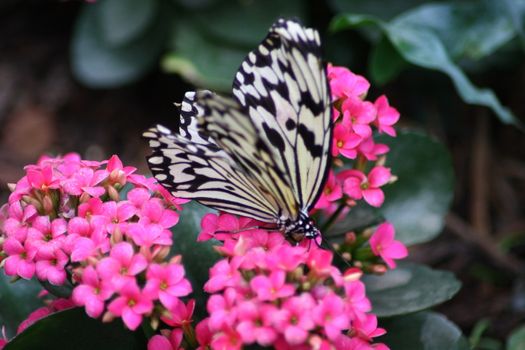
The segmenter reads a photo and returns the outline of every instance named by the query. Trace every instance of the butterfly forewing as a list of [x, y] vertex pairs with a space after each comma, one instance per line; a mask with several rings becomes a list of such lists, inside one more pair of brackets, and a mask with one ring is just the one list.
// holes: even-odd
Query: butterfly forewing
[[251, 52], [242, 64], [235, 78], [233, 91], [240, 104], [246, 109], [260, 136], [267, 144], [272, 145], [276, 156], [275, 161], [287, 174], [297, 202], [300, 208], [308, 210], [315, 204], [326, 178], [331, 146], [331, 119], [330, 96], [324, 65], [321, 60], [319, 35], [315, 30], [305, 28], [293, 21], [280, 20], [272, 28], [267, 37], [255, 51]]

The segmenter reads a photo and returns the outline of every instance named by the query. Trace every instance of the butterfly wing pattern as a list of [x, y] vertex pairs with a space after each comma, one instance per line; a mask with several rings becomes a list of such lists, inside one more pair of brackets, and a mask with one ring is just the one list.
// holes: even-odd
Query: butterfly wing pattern
[[327, 176], [332, 140], [330, 94], [324, 65], [321, 59], [319, 34], [315, 30], [303, 27], [297, 21], [280, 19], [271, 28], [266, 38], [242, 63], [233, 83], [233, 98], [224, 97], [207, 91], [187, 92], [181, 104], [179, 132], [175, 133], [159, 125], [146, 131], [143, 136], [148, 140], [153, 152], [147, 161], [155, 178], [176, 197], [195, 199], [205, 205], [228, 212], [275, 224], [294, 240], [298, 241], [305, 237], [317, 237], [319, 233], [307, 214], [320, 195]]

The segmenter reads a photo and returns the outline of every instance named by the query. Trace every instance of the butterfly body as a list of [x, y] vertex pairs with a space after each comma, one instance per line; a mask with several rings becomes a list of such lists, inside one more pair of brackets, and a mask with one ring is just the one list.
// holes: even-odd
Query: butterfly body
[[330, 95], [324, 66], [320, 57], [320, 40], [317, 32], [294, 21], [281, 19], [273, 25], [265, 40], [245, 59], [235, 77], [233, 85], [233, 99], [206, 91], [188, 92], [181, 103], [179, 133], [173, 133], [162, 125], [150, 129], [142, 135], [148, 140], [153, 153], [147, 160], [154, 177], [175, 196], [197, 200], [203, 204], [219, 210], [252, 218], [276, 226], [291, 240], [298, 242], [305, 238], [314, 238], [321, 235], [308, 214], [319, 197], [327, 177], [332, 139]]

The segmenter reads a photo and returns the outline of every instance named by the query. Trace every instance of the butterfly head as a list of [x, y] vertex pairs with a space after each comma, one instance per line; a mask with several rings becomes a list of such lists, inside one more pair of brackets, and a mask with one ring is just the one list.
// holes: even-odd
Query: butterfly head
[[305, 238], [311, 239], [315, 239], [321, 235], [320, 231], [315, 225], [312, 219], [306, 214], [302, 214], [297, 220], [293, 221], [289, 221], [285, 223], [284, 230], [286, 236], [296, 243], [301, 242]]

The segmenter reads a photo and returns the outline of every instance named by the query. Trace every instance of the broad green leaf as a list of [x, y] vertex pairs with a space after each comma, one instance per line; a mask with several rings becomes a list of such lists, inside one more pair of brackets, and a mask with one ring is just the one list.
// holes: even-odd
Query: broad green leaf
[[[450, 77], [458, 93], [465, 102], [490, 108], [505, 123], [510, 123], [521, 126], [520, 122], [507, 108], [502, 105], [492, 90], [475, 87], [461, 69], [453, 60], [442, 40], [434, 30], [430, 27], [415, 23], [401, 16], [389, 22], [385, 22], [372, 16], [348, 14], [336, 17], [331, 24], [331, 28], [336, 31], [357, 27], [368, 26], [374, 26], [381, 29], [393, 46], [406, 61], [414, 65], [444, 73]], [[491, 51], [485, 47], [484, 50]]]
[[415, 0], [389, 1], [386, 5], [384, 0], [330, 0], [329, 3], [336, 13], [359, 13], [372, 15], [384, 20], [388, 20], [410, 9], [422, 4], [428, 3], [430, 0]]
[[461, 284], [454, 276], [452, 272], [431, 269], [425, 266], [406, 262], [400, 264], [396, 269], [390, 270], [382, 276], [368, 275], [364, 276], [363, 280], [366, 285], [367, 296], [370, 298], [373, 308], [372, 312], [380, 317], [387, 317], [401, 315], [423, 310], [444, 302], [450, 299], [459, 291]]
[[400, 15], [393, 21], [392, 25], [430, 30], [437, 35], [445, 47], [450, 57], [456, 61], [465, 58], [473, 60], [478, 60], [491, 54], [512, 40], [516, 34], [514, 28], [501, 3], [490, 0], [480, 0], [475, 2], [455, 2], [431, 3], [415, 8]]
[[230, 92], [235, 72], [236, 72], [242, 61], [248, 53], [248, 49], [228, 45], [206, 35], [193, 20], [179, 22], [174, 34], [173, 52], [166, 54], [162, 60], [162, 66], [165, 71], [179, 74], [185, 79], [194, 85], [208, 89]]
[[71, 51], [72, 70], [76, 78], [86, 85], [93, 88], [108, 88], [120, 86], [135, 81], [145, 74], [155, 64], [164, 44], [165, 35], [163, 30], [164, 24], [160, 17], [156, 18], [153, 25], [125, 45], [117, 47], [112, 46], [105, 38], [99, 22], [98, 8], [104, 1], [93, 4], [84, 5], [80, 15], [77, 20], [76, 26], [73, 35]]
[[36, 322], [20, 334], [10, 341], [4, 350], [28, 350], [32, 349], [47, 350], [63, 349], [90, 350], [94, 349], [101, 350], [118, 350], [145, 349], [147, 341], [143, 333], [140, 329], [133, 332], [124, 327], [120, 319], [116, 319], [110, 323], [103, 323], [97, 319], [93, 319], [86, 315], [84, 309], [78, 308], [74, 308], [55, 313]]
[[230, 1], [223, 1], [214, 6], [209, 9], [198, 12], [196, 18], [199, 24], [209, 35], [214, 37], [223, 42], [230, 42], [239, 45], [246, 46], [247, 50], [245, 54], [254, 49], [263, 39], [271, 26], [277, 18], [282, 17], [286, 18], [295, 17], [304, 21], [305, 6], [304, 2], [297, 0], [279, 1], [281, 0], [259, 0], [247, 1], [234, 0]]
[[42, 289], [41, 285], [35, 280], [19, 280], [13, 283], [10, 282], [11, 277], [5, 275], [2, 269], [0, 272], [0, 325], [6, 327], [8, 337], [12, 337], [16, 334], [16, 330], [19, 324], [32, 312], [44, 305], [38, 295]]
[[171, 250], [171, 255], [182, 255], [182, 262], [186, 270], [186, 274], [192, 285], [193, 291], [191, 297], [196, 299], [196, 312], [198, 316], [203, 317], [205, 313], [206, 301], [206, 294], [203, 290], [203, 286], [209, 277], [209, 270], [220, 257], [218, 253], [213, 250], [213, 241], [197, 242], [197, 237], [200, 231], [200, 224], [202, 217], [206, 214], [214, 211], [193, 201], [184, 205], [184, 209], [180, 213], [180, 221], [172, 230], [174, 243]]
[[383, 217], [394, 224], [396, 231], [396, 238], [409, 245], [426, 242], [436, 237], [442, 230], [444, 223], [444, 218], [447, 213], [453, 197], [454, 180], [452, 164], [448, 150], [439, 142], [422, 133], [411, 131], [400, 131], [396, 138], [384, 136], [379, 137], [377, 141], [388, 145], [390, 149], [387, 158], [386, 165], [398, 179], [395, 183], [385, 186], [385, 202], [379, 210]]
[[406, 61], [402, 58], [390, 42], [386, 38], [382, 38], [373, 48], [370, 57], [369, 69], [372, 80], [379, 84], [384, 84], [395, 78], [407, 65]]
[[525, 350], [525, 326], [522, 325], [522, 326], [514, 330], [513, 331], [507, 340], [506, 349], [507, 350]]
[[156, 16], [158, 5], [157, 0], [150, 0], [146, 1], [140, 0], [105, 0], [100, 2], [98, 14], [101, 28], [101, 34], [109, 46], [119, 46], [127, 44], [132, 40], [140, 36], [149, 26]]
[[470, 350], [468, 343], [458, 327], [441, 314], [432, 312], [421, 312], [415, 314], [391, 318], [382, 320], [380, 326], [387, 329], [387, 334], [377, 339], [377, 341], [387, 344], [391, 350]]

